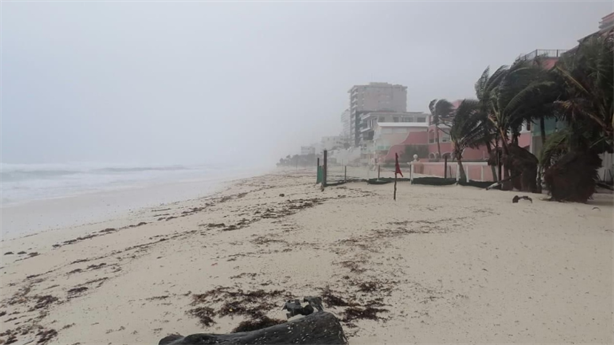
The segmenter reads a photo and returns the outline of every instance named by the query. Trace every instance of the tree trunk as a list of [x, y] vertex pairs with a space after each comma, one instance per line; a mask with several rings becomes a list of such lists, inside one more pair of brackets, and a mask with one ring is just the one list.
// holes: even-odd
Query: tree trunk
[[[500, 179], [498, 175], [497, 177], [496, 169], [494, 165], [492, 165], [490, 166], [494, 182], [495, 181], [500, 181]], [[493, 145], [489, 142], [487, 142], [486, 145], [488, 156], [489, 157], [493, 156], [492, 155], [492, 149], [491, 145]]]
[[460, 158], [457, 158], [458, 167], [459, 171], [459, 180], [466, 180], [466, 174], [464, 170], [464, 168], [462, 164], [462, 158], [458, 157]]
[[504, 182], [502, 185], [502, 190], [512, 190], [512, 184], [511, 180], [507, 180], [510, 176], [508, 168], [504, 166], [503, 168], [504, 180], [506, 180], [508, 181]]
[[500, 183], [503, 179], [502, 178], [502, 167], [501, 156], [499, 148], [499, 140], [497, 136], [495, 136], [495, 147], [496, 161], [498, 172], [497, 178]]
[[158, 345], [194, 345], [217, 344], [221, 345], [260, 344], [334, 344], [338, 345], [347, 344], [347, 340], [339, 320], [333, 315], [327, 312], [317, 312], [302, 318], [266, 328], [246, 332], [242, 332], [227, 334], [217, 334], [203, 333], [195, 334], [184, 337], [177, 334], [167, 336], [159, 341]]
[[440, 144], [439, 133], [438, 122], [435, 126], [436, 132], [436, 138], [438, 154], [437, 159], [438, 161], [441, 157], [441, 151]]
[[[542, 143], [540, 152], [538, 153], [538, 157], [541, 157], [541, 153], [544, 149], [546, 140], [545, 121], [544, 117], [542, 116], [539, 120], [540, 129], [541, 143]], [[542, 192], [542, 186], [543, 166], [541, 161], [538, 167], [538, 172], [536, 184], [538, 194]]]
[[544, 117], [540, 117], [540, 131], [542, 146], [542, 150], [545, 145], [546, 140], [545, 123]]

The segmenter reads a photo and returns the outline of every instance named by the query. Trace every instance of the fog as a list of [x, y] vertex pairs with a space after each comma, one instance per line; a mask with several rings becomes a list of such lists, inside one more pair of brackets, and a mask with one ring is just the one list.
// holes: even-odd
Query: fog
[[31, 3], [4, 2], [2, 10], [2, 163], [133, 162], [168, 164], [221, 162], [274, 163], [279, 157], [298, 152], [300, 146], [319, 141], [321, 136], [338, 134], [341, 129], [340, 115], [348, 106], [348, 90], [357, 83], [386, 82], [408, 86], [408, 111], [426, 111], [431, 98], [459, 99], [474, 96], [473, 84], [487, 66], [497, 67], [535, 49], [567, 49], [573, 47], [579, 39], [597, 30], [599, 19], [612, 11], [612, 3], [324, 3], [165, 3], [161, 2], [125, 3], [83, 2]]

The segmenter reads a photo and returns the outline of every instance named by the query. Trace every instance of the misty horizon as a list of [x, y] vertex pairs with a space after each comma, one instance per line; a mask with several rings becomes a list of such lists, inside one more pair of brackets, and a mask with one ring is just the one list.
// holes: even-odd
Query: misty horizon
[[348, 106], [348, 90], [354, 85], [380, 81], [407, 86], [408, 110], [428, 112], [428, 101], [439, 97], [451, 100], [475, 97], [473, 85], [485, 68], [511, 64], [517, 57], [537, 49], [568, 49], [574, 47], [579, 39], [597, 30], [599, 20], [612, 11], [611, 3], [183, 3], [28, 3], [4, 2], [2, 33], [2, 160], [3, 164], [93, 162], [159, 164], [194, 164], [240, 162], [249, 165], [271, 163], [327, 136], [340, 134], [340, 115]]

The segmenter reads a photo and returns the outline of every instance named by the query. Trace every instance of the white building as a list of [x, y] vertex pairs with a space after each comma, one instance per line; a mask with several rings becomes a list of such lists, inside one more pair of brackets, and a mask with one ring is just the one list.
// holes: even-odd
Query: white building
[[349, 109], [346, 109], [341, 115], [342, 130], [340, 134], [341, 137], [345, 140], [349, 142], [350, 136], [350, 113]]
[[349, 109], [350, 115], [350, 137], [352, 145], [358, 146], [360, 144], [361, 114], [365, 112], [376, 111], [401, 112], [406, 112], [407, 104], [407, 87], [400, 85], [395, 85], [387, 83], [372, 83], [365, 85], [354, 85], [348, 92], [350, 95], [350, 105]]
[[342, 137], [338, 136], [326, 136], [321, 138], [321, 151], [326, 150], [330, 151], [334, 149], [339, 149], [344, 147], [344, 141]]
[[316, 149], [315, 146], [302, 146], [301, 149], [301, 155], [307, 155], [314, 154], [316, 153]]

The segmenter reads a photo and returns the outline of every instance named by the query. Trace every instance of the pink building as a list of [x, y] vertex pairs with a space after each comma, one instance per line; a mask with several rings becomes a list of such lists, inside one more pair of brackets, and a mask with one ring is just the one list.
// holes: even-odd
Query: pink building
[[[396, 154], [403, 155], [407, 146], [412, 146], [416, 147], [425, 146], [424, 154], [418, 157], [423, 161], [436, 159], [438, 151], [436, 136], [436, 129], [432, 122], [431, 117], [428, 115], [428, 123], [420, 122], [380, 122], [374, 121], [370, 122], [368, 127], [373, 133], [369, 141], [370, 149], [366, 150], [368, 155], [371, 159], [376, 158], [378, 162], [382, 163], [394, 160]], [[449, 134], [451, 119], [447, 119], [439, 124], [439, 134], [440, 146], [442, 157], [447, 155], [450, 161], [454, 161], [453, 154], [454, 147]], [[466, 149], [463, 154], [463, 161], [470, 162], [484, 162], [488, 160], [488, 151], [485, 145], [474, 149]], [[519, 146], [524, 148], [529, 149], [531, 144], [531, 135], [530, 128], [525, 125], [522, 129], [519, 139]], [[463, 101], [459, 100], [452, 103], [456, 108]], [[438, 169], [433, 166], [432, 169]]]
[[371, 152], [372, 156], [382, 163], [390, 160], [394, 160], [396, 152], [401, 156], [405, 151], [406, 146], [426, 146], [428, 138], [428, 122], [381, 122], [375, 124], [373, 138], [371, 145]]

